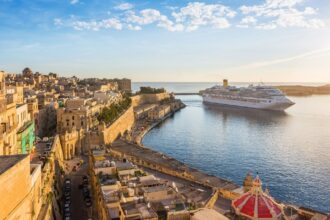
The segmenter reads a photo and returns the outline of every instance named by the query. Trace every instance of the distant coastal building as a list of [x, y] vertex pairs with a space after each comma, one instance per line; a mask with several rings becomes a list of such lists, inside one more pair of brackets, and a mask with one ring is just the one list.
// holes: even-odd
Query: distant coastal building
[[171, 109], [171, 106], [169, 105], [163, 105], [159, 106], [156, 106], [158, 107], [154, 108], [148, 112], [148, 119], [153, 120], [158, 120], [164, 117], [169, 113], [170, 113]]

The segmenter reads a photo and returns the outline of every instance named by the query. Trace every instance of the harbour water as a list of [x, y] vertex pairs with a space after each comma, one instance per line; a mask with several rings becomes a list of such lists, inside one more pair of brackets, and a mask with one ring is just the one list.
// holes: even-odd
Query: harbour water
[[[272, 196], [281, 201], [296, 204], [326, 212], [330, 212], [330, 104], [330, 96], [288, 97], [297, 103], [285, 112], [281, 113], [207, 105], [203, 104], [199, 95], [177, 97], [183, 100], [187, 107], [174, 115], [149, 132], [142, 141], [144, 145], [167, 154], [193, 167], [210, 174], [229, 179], [241, 185], [247, 172], [259, 173], [263, 181], [264, 185], [268, 187]], [[164, 87], [173, 92], [195, 92], [213, 84], [185, 84], [183, 89], [179, 84], [153, 85], [157, 87]]]

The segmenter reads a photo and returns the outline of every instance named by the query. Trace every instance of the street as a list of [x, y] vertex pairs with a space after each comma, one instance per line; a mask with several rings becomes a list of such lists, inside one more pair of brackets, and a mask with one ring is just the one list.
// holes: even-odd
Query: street
[[[91, 208], [86, 207], [84, 200], [83, 194], [81, 189], [79, 189], [79, 185], [81, 185], [83, 181], [83, 176], [88, 175], [88, 162], [87, 157], [82, 156], [80, 157], [75, 157], [75, 158], [68, 161], [67, 162], [68, 167], [67, 172], [66, 178], [69, 178], [71, 181], [71, 203], [70, 207], [71, 217], [70, 219], [77, 220], [86, 220], [90, 218], [91, 214]], [[84, 161], [82, 165], [78, 167], [77, 164], [81, 162], [82, 159]], [[77, 169], [78, 170], [74, 171], [73, 170], [74, 165]]]

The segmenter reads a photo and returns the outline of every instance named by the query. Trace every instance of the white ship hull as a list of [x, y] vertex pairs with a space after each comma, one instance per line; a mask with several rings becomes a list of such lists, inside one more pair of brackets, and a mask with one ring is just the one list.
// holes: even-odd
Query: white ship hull
[[220, 97], [214, 97], [206, 95], [203, 95], [203, 102], [208, 103], [223, 105], [239, 107], [245, 108], [262, 109], [266, 110], [283, 111], [294, 104], [294, 103], [287, 99], [279, 100], [254, 100], [254, 102], [250, 101], [244, 101], [229, 99], [224, 99]]

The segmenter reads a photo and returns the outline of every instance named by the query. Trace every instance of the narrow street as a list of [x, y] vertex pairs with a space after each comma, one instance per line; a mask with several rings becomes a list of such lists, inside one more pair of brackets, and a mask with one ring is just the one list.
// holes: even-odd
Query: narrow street
[[[75, 220], [86, 220], [90, 219], [91, 213], [92, 212], [91, 208], [86, 207], [82, 191], [82, 189], [79, 189], [79, 184], [80, 186], [83, 182], [83, 176], [88, 175], [88, 161], [87, 157], [83, 156], [79, 156], [81, 157], [75, 157], [74, 159], [67, 161], [68, 167], [68, 171], [69, 169], [67, 176], [71, 181], [71, 203], [70, 207], [71, 217], [70, 219]], [[77, 164], [81, 162], [82, 159], [84, 161], [82, 165], [81, 166], [77, 166]], [[73, 170], [74, 165], [77, 169], [78, 170], [74, 171]]]

